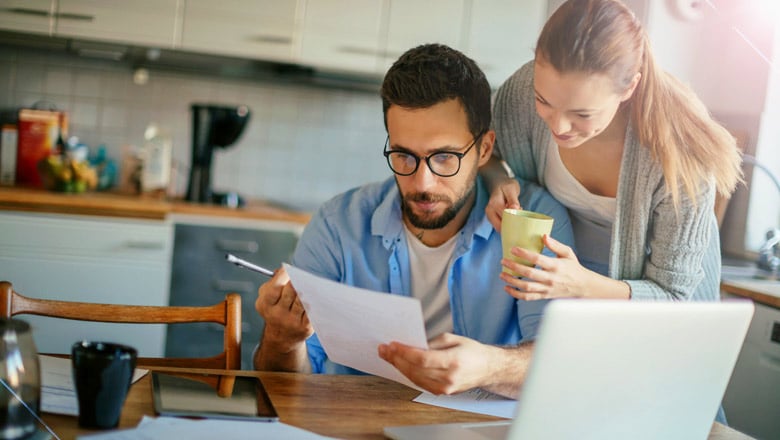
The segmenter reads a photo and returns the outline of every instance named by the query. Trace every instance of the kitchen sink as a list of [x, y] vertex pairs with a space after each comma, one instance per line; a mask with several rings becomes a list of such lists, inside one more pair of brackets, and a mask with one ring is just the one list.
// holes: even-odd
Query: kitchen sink
[[742, 288], [763, 292], [771, 295], [780, 297], [780, 281], [776, 275], [761, 269], [751, 262], [729, 262], [722, 266], [721, 279]]

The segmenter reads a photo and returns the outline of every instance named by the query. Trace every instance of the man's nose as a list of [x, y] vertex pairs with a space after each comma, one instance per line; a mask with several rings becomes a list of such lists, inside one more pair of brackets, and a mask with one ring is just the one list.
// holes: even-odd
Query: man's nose
[[416, 189], [421, 190], [433, 186], [435, 182], [437, 177], [431, 170], [426, 160], [421, 159], [418, 168], [413, 176], [414, 182]]

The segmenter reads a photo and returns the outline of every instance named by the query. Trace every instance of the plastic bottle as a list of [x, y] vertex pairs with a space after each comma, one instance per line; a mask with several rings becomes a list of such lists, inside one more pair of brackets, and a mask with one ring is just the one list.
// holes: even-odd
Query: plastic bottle
[[141, 186], [143, 192], [166, 192], [170, 182], [171, 173], [172, 141], [169, 135], [158, 127], [156, 124], [152, 123], [146, 128], [145, 135], [145, 141], [142, 151], [143, 164], [141, 176]]

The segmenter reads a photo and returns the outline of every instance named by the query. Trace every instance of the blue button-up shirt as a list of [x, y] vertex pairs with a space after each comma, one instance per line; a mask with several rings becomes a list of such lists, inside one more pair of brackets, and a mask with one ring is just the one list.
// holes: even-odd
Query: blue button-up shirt
[[[393, 177], [382, 182], [366, 185], [346, 192], [325, 203], [312, 218], [301, 236], [292, 259], [292, 264], [317, 275], [356, 287], [410, 297], [411, 285], [408, 250], [400, 206], [400, 195]], [[459, 231], [448, 279], [454, 333], [488, 344], [511, 345], [534, 339], [546, 301], [525, 301], [515, 299], [504, 291], [505, 283], [500, 280], [502, 249], [500, 236], [487, 219], [485, 209], [489, 196], [482, 182], [478, 177], [475, 204], [464, 227]], [[530, 183], [522, 182], [520, 202], [523, 208], [552, 216], [555, 220], [551, 236], [561, 242], [573, 247], [572, 229], [566, 209], [543, 189]], [[314, 373], [354, 374], [355, 370], [329, 361], [315, 333], [307, 342], [308, 354]]]

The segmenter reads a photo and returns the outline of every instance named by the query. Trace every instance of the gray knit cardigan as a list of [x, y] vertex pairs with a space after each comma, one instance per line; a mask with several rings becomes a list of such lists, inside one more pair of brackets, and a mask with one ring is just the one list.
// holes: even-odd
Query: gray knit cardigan
[[[616, 215], [613, 226], [609, 262], [609, 277], [629, 283], [632, 300], [718, 300], [721, 261], [718, 227], [714, 212], [715, 189], [712, 181], [703, 184], [694, 203], [681, 188], [677, 212], [667, 190], [661, 165], [652, 158], [649, 150], [641, 145], [629, 125], [626, 136], [618, 186]], [[533, 60], [514, 73], [497, 91], [493, 111], [493, 122], [497, 137], [496, 151], [509, 165], [518, 177], [545, 185], [545, 168], [551, 135], [547, 126], [535, 111], [535, 98], [533, 88]]]

